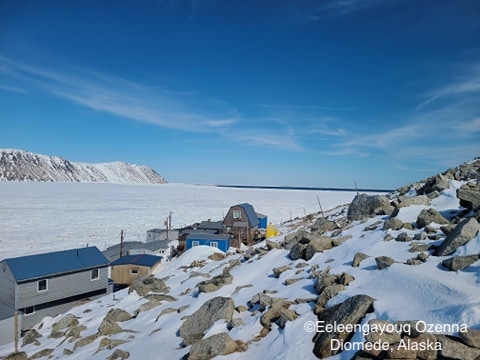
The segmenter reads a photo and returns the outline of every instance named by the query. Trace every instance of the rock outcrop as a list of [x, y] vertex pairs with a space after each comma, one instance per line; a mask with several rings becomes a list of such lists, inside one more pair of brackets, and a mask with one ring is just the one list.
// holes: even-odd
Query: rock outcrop
[[453, 231], [449, 233], [436, 251], [434, 255], [438, 256], [442, 256], [449, 255], [455, 252], [457, 248], [466, 244], [478, 234], [480, 227], [476, 219], [475, 218], [463, 219], [458, 225], [457, 225]]
[[208, 329], [218, 320], [224, 319], [228, 322], [232, 321], [235, 306], [234, 302], [231, 298], [221, 297], [216, 297], [207, 301], [195, 312], [184, 321], [179, 330], [179, 334], [183, 339], [184, 345], [189, 345], [203, 338], [205, 331]]

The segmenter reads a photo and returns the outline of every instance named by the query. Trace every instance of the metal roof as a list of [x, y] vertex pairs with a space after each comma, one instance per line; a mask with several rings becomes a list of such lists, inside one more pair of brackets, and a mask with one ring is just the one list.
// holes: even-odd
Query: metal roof
[[202, 240], [225, 240], [225, 241], [229, 239], [228, 235], [219, 234], [215, 234], [210, 232], [198, 231], [194, 231], [189, 234], [188, 235], [186, 239], [191, 240], [197, 240], [195, 239]]
[[198, 229], [215, 230], [219, 230], [223, 229], [223, 220], [219, 220], [221, 221], [203, 221], [198, 225]]
[[247, 203], [244, 203], [236, 205], [242, 208], [243, 208], [247, 216], [250, 225], [255, 226], [259, 224], [259, 221], [256, 213], [252, 205]]
[[110, 261], [101, 253], [97, 247], [86, 247], [82, 248], [40, 254], [6, 259], [4, 260], [10, 269], [16, 281], [18, 282], [30, 280], [68, 273], [76, 272], [96, 268], [108, 266]]
[[153, 266], [157, 263], [161, 261], [162, 257], [146, 254], [141, 254], [137, 255], [127, 255], [120, 258], [116, 260], [110, 264], [112, 266], [128, 264], [135, 265], [152, 267]]

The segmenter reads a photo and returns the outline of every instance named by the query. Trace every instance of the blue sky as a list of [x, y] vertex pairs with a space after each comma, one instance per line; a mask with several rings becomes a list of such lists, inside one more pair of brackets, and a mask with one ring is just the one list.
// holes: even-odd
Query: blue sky
[[0, 0], [0, 147], [22, 149], [81, 162], [107, 162], [119, 160], [151, 166], [170, 182], [225, 184], [353, 187], [355, 180], [360, 187], [395, 188], [427, 177], [480, 155], [480, 5], [479, 1], [407, 0], [257, 1], [183, 0], [133, 1], [28, 1]]

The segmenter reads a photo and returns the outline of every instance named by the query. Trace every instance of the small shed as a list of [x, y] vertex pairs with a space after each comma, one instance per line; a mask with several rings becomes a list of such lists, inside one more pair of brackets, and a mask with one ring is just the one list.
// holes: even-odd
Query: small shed
[[187, 235], [186, 240], [186, 250], [190, 249], [193, 247], [202, 245], [214, 247], [226, 252], [230, 249], [230, 236], [222, 234], [215, 234], [207, 232], [194, 231]]
[[134, 280], [138, 277], [145, 277], [150, 275], [157, 269], [161, 262], [162, 257], [145, 254], [138, 255], [127, 255], [120, 258], [111, 263], [111, 277], [115, 284], [127, 285], [131, 285]]
[[258, 228], [261, 229], [267, 229], [268, 219], [267, 215], [262, 214], [260, 213], [256, 213], [257, 217], [259, 221]]

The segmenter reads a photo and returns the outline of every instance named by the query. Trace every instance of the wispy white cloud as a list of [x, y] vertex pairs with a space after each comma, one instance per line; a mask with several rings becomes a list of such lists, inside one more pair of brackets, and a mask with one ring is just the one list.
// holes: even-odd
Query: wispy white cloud
[[197, 132], [209, 131], [234, 124], [237, 120], [223, 115], [208, 115], [208, 110], [195, 108], [194, 101], [189, 94], [181, 94], [150, 87], [120, 78], [106, 75], [91, 71], [72, 67], [53, 70], [16, 62], [1, 56], [2, 66], [9, 75], [26, 80], [49, 94], [95, 110], [138, 121], [145, 122], [169, 128]]
[[[204, 133], [215, 133], [226, 139], [254, 146], [262, 146], [291, 151], [300, 151], [304, 150], [295, 137], [295, 132], [284, 119], [277, 117], [267, 117], [251, 119], [241, 118], [236, 110], [220, 99], [211, 98], [203, 99], [195, 92], [173, 91], [159, 87], [152, 88], [138, 83], [88, 70], [71, 67], [65, 68], [58, 67], [54, 69], [34, 66], [14, 61], [0, 56], [0, 70], [9, 75], [20, 79], [34, 85], [48, 94], [94, 110], [133, 120], [182, 131]], [[244, 130], [253, 124], [260, 124], [264, 129], [261, 133]], [[198, 105], [198, 103], [207, 104], [206, 108]]]
[[0, 90], [3, 90], [11, 92], [20, 93], [24, 93], [26, 92], [25, 89], [18, 87], [16, 87], [5, 85], [0, 84]]

